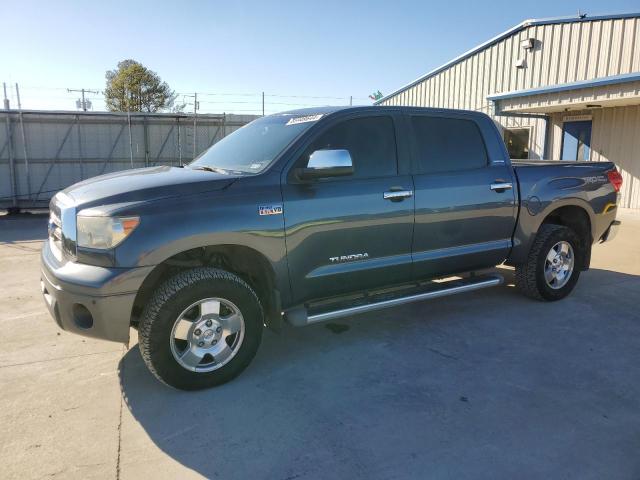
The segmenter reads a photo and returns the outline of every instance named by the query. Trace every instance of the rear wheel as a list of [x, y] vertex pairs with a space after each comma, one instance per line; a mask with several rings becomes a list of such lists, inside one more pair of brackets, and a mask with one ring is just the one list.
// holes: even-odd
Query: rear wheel
[[206, 388], [224, 383], [232, 379], [244, 370], [254, 357], [261, 340], [263, 317], [262, 307], [257, 296], [250, 286], [234, 274], [214, 268], [197, 268], [182, 272], [169, 279], [155, 291], [143, 314], [139, 329], [139, 344], [143, 359], [152, 373], [161, 381], [176, 388], [189, 390]]
[[583, 250], [582, 243], [574, 231], [567, 227], [547, 223], [540, 228], [532, 246], [527, 262], [516, 266], [516, 286], [525, 295], [539, 300], [554, 301], [565, 297], [574, 289], [582, 269]]

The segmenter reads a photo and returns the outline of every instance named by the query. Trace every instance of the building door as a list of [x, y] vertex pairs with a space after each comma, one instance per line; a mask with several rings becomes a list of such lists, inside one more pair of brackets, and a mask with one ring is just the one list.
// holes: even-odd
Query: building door
[[576, 121], [564, 122], [563, 127], [562, 153], [561, 160], [590, 161], [590, 148], [592, 125], [592, 120], [586, 121]]

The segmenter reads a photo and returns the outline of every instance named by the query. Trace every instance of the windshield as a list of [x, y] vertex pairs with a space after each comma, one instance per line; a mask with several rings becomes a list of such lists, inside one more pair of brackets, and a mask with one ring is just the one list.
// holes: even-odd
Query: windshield
[[317, 121], [323, 115], [312, 115], [306, 116], [285, 114], [260, 118], [244, 126], [216, 143], [196, 158], [189, 166], [193, 168], [199, 168], [219, 169], [254, 174], [263, 171], [284, 149], [293, 140]]

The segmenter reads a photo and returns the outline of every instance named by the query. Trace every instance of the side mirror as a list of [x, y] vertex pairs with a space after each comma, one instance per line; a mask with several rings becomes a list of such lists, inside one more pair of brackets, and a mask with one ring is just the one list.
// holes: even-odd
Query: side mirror
[[296, 169], [296, 176], [302, 180], [306, 180], [353, 175], [354, 171], [352, 160], [349, 151], [344, 149], [336, 149], [334, 150], [316, 150], [310, 155], [307, 167]]

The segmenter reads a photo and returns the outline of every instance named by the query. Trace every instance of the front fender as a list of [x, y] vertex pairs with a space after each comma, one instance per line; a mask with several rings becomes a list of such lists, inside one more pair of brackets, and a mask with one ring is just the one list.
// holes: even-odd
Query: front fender
[[134, 267], [158, 265], [177, 254], [196, 248], [220, 245], [231, 245], [248, 247], [262, 254], [271, 265], [274, 271], [278, 289], [286, 296], [290, 290], [286, 260], [286, 252], [283, 214], [260, 215], [258, 206], [267, 205], [282, 205], [279, 185], [243, 185], [239, 181], [226, 190], [156, 202], [146, 205], [139, 210], [118, 212], [122, 215], [140, 215], [140, 225], [115, 252], [115, 264], [119, 267]]

